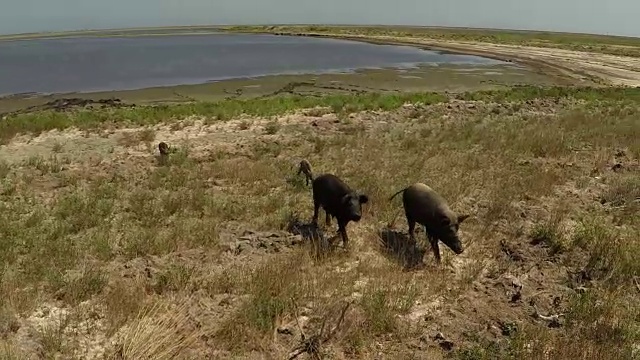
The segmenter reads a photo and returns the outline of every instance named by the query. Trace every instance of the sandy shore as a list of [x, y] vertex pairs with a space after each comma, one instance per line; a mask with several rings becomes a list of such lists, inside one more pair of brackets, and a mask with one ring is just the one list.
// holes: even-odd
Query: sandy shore
[[519, 63], [547, 73], [556, 77], [568, 84], [575, 85], [588, 84], [594, 81], [604, 85], [640, 87], [640, 58], [562, 49], [487, 43], [481, 42], [465, 42], [443, 41], [414, 37], [399, 37], [385, 36], [328, 34], [306, 33], [301, 34], [291, 33], [278, 33], [282, 35], [325, 37], [353, 40], [384, 44], [396, 44], [417, 46], [433, 50], [441, 50], [463, 54], [475, 55]]

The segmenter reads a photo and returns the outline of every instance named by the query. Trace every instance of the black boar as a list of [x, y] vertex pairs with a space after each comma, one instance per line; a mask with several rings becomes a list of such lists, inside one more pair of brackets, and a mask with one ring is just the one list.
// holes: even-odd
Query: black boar
[[391, 200], [402, 191], [403, 195], [403, 204], [409, 228], [409, 234], [412, 240], [415, 241], [414, 231], [416, 223], [423, 224], [433, 252], [437, 262], [440, 263], [441, 259], [438, 242], [440, 240], [459, 256], [464, 250], [462, 244], [458, 236], [459, 224], [469, 217], [469, 215], [462, 215], [458, 216], [451, 210], [446, 202], [438, 193], [428, 186], [422, 183], [415, 183], [395, 193], [389, 200]]
[[331, 174], [323, 174], [312, 180], [314, 211], [312, 222], [317, 225], [319, 212], [319, 208], [322, 207], [326, 214], [326, 225], [329, 226], [331, 217], [337, 218], [338, 226], [338, 230], [342, 238], [344, 247], [348, 247], [348, 237], [346, 231], [347, 224], [351, 221], [359, 222], [362, 216], [361, 205], [368, 203], [368, 195], [352, 190], [348, 185], [335, 175]]
[[304, 159], [300, 162], [298, 170], [297, 175], [300, 175], [302, 172], [305, 176], [306, 182], [307, 187], [310, 184], [308, 183], [313, 181], [313, 175], [312, 168], [308, 160]]
[[169, 145], [164, 142], [160, 142], [158, 145], [159, 152], [161, 156], [167, 156], [169, 153]]

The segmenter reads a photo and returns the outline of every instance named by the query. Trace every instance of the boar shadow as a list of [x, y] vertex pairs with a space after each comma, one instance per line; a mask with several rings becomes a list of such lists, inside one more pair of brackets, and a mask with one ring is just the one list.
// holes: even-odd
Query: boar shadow
[[336, 247], [334, 244], [339, 237], [338, 233], [332, 237], [328, 237], [320, 227], [311, 222], [304, 222], [296, 215], [291, 215], [287, 221], [287, 231], [295, 235], [302, 235], [303, 241], [309, 248], [311, 255], [316, 259], [326, 258], [329, 254], [333, 252]]
[[398, 263], [406, 270], [411, 270], [423, 268], [425, 265], [423, 259], [426, 249], [422, 248], [405, 233], [386, 226], [378, 231], [380, 250], [385, 256]]
[[156, 162], [156, 166], [161, 167], [165, 167], [170, 165], [169, 159], [169, 155], [157, 154], [155, 155], [154, 155]]

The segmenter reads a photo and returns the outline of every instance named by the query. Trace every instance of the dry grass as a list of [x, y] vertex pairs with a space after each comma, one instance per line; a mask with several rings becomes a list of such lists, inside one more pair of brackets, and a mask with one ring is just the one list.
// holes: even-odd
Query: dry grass
[[[248, 117], [228, 124], [205, 116], [200, 123], [169, 131], [160, 126], [115, 131], [108, 139], [116, 151], [74, 154], [73, 136], [52, 141], [53, 155], [31, 152], [25, 160], [0, 162], [0, 259], [2, 263], [0, 329], [6, 340], [2, 355], [42, 352], [70, 357], [88, 346], [84, 340], [98, 332], [110, 355], [126, 359], [185, 357], [246, 358], [265, 353], [281, 359], [299, 342], [300, 329], [307, 334], [319, 334], [323, 319], [347, 301], [354, 302], [335, 337], [320, 350], [336, 358], [449, 356], [467, 359], [512, 358], [522, 359], [629, 358], [640, 341], [636, 320], [640, 311], [636, 300], [640, 268], [634, 256], [640, 250], [638, 192], [640, 109], [637, 94], [626, 90], [543, 90], [530, 88], [498, 92], [469, 93], [443, 102], [405, 106], [390, 100], [343, 102], [336, 109], [354, 108], [357, 112], [340, 114], [343, 121], [312, 122], [301, 115], [278, 116], [270, 104], [258, 127]], [[401, 211], [400, 201], [387, 201], [390, 194], [415, 181], [425, 182], [441, 193], [455, 210], [473, 215], [460, 229], [466, 252], [458, 257], [442, 245], [443, 265], [438, 268], [428, 250], [421, 269], [409, 271], [379, 248], [381, 230]], [[317, 174], [331, 171], [371, 197], [361, 222], [348, 225], [352, 250], [334, 249], [320, 258], [311, 246], [294, 245], [285, 230], [293, 217], [311, 218], [311, 191], [295, 173], [299, 158], [308, 158]], [[28, 319], [44, 301], [72, 310], [92, 305], [91, 312], [78, 311], [63, 324], [32, 337], [36, 350], [18, 334], [17, 319]], [[164, 165], [154, 160], [155, 147], [136, 147], [140, 142], [153, 145], [172, 135], [178, 149]], [[565, 313], [560, 330], [530, 316], [532, 301], [546, 314]], [[523, 300], [511, 302], [503, 285], [510, 275], [520, 278]], [[85, 322], [100, 324], [88, 334], [70, 331], [79, 327], [78, 313]], [[203, 125], [202, 138], [178, 135]], [[407, 232], [403, 215], [394, 222], [396, 231]], [[455, 346], [448, 352], [445, 340], [433, 338], [439, 332]], [[424, 232], [419, 233], [419, 247], [427, 247]], [[326, 235], [335, 235], [335, 220]], [[161, 116], [154, 112], [154, 123], [161, 123]], [[16, 118], [10, 131], [21, 128]], [[491, 334], [492, 327], [502, 327], [502, 332]], [[184, 112], [166, 108], [165, 114]]]
[[125, 327], [121, 334], [121, 342], [116, 345], [116, 359], [174, 359], [195, 344], [202, 334], [201, 330], [196, 329], [190, 321], [188, 311], [191, 304], [190, 299], [172, 300], [155, 301], [149, 308], [145, 308], [138, 317]]
[[13, 345], [5, 341], [0, 341], [0, 358], [8, 360], [19, 360], [24, 358], [24, 356], [20, 350], [16, 349], [17, 348]]

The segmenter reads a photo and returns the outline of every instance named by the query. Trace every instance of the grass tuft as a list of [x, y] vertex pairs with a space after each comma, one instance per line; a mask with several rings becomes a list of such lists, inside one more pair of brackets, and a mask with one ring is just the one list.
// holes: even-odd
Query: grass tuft
[[166, 301], [157, 301], [142, 310], [136, 320], [126, 326], [120, 337], [120, 341], [117, 345], [115, 352], [118, 357], [124, 360], [129, 359], [171, 359], [184, 354], [199, 338], [203, 334], [202, 330], [196, 328], [191, 322], [188, 311], [191, 305], [188, 298], [174, 303], [170, 303]]

